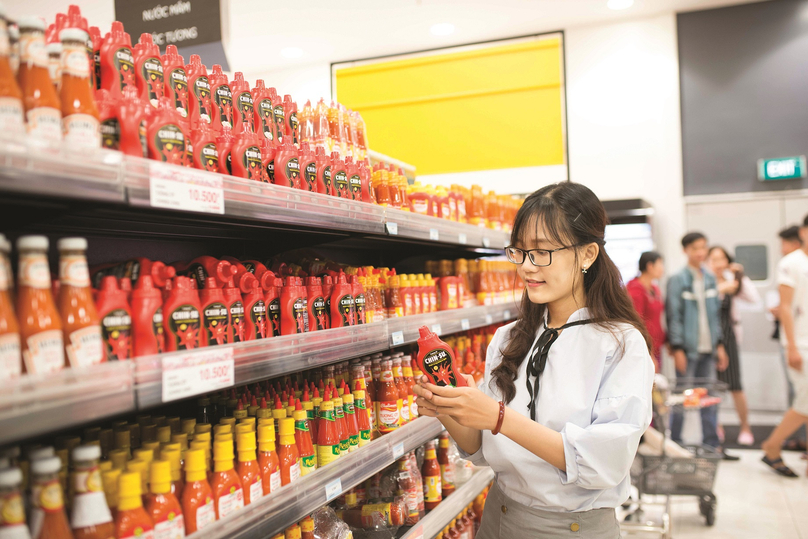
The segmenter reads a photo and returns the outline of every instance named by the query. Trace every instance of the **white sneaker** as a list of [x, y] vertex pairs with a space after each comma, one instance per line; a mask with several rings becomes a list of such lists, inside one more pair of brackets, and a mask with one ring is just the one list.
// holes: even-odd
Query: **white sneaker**
[[747, 431], [741, 431], [737, 439], [737, 444], [743, 446], [753, 446], [755, 441], [754, 442], [754, 437], [752, 433]]

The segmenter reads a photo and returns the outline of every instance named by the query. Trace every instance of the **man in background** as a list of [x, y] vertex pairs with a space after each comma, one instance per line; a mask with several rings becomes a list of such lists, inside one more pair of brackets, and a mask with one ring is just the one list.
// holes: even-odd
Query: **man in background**
[[[681, 243], [688, 260], [687, 266], [669, 279], [667, 287], [666, 317], [669, 343], [673, 353], [678, 377], [705, 379], [711, 381], [716, 379], [716, 367], [722, 371], [728, 367], [728, 357], [721, 341], [719, 302], [716, 278], [702, 267], [708, 254], [707, 238], [699, 232], [690, 232], [683, 237]], [[738, 458], [727, 454], [721, 450], [717, 429], [717, 405], [701, 409], [703, 443], [721, 452], [725, 460], [738, 460]], [[683, 416], [681, 412], [673, 412], [671, 424], [671, 438], [680, 445]]]

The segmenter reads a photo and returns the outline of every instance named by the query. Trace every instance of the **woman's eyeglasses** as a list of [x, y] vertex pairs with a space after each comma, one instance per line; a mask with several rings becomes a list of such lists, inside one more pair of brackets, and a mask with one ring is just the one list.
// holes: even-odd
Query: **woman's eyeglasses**
[[514, 264], [519, 265], [523, 264], [526, 256], [534, 266], [541, 267], [546, 267], [552, 265], [552, 253], [575, 247], [575, 245], [550, 250], [540, 249], [524, 250], [511, 246], [505, 247], [505, 253], [508, 261]]

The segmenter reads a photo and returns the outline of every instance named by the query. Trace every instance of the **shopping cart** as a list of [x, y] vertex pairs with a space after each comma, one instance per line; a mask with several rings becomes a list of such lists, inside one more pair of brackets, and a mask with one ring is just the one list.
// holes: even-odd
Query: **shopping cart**
[[[723, 455], [708, 446], [685, 446], [692, 456], [672, 456], [667, 454], [665, 447], [670, 414], [674, 411], [682, 412], [716, 406], [721, 402], [720, 394], [727, 390], [726, 384], [708, 379], [678, 379], [674, 390], [669, 390], [665, 378], [657, 375], [653, 398], [653, 412], [656, 426], [661, 428], [661, 455], [637, 455], [631, 469], [632, 484], [637, 488], [637, 497], [626, 505], [627, 512], [620, 529], [627, 533], [659, 533], [663, 539], [672, 538], [671, 521], [671, 496], [698, 496], [700, 511], [709, 527], [714, 525], [717, 503], [713, 488], [717, 470]], [[645, 520], [644, 506], [654, 505], [663, 507], [661, 523]], [[652, 501], [647, 496], [656, 496]], [[658, 501], [661, 495], [664, 501]]]

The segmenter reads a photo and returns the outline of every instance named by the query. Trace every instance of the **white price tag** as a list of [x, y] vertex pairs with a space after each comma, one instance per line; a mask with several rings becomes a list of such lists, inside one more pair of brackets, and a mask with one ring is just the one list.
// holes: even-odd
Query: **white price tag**
[[325, 488], [326, 498], [326, 502], [329, 502], [334, 499], [342, 493], [342, 487], [340, 478], [337, 478], [326, 484]]
[[511, 318], [511, 314], [509, 310], [504, 310], [503, 313], [503, 317], [506, 321], [510, 319]]
[[207, 213], [224, 214], [224, 199], [222, 178], [217, 175], [177, 166], [172, 166], [159, 163], [149, 163], [150, 205], [154, 207]]
[[394, 461], [400, 458], [404, 455], [404, 447], [403, 442], [400, 442], [395, 445], [392, 447]]
[[234, 386], [234, 360], [232, 347], [213, 347], [176, 354], [171, 354], [162, 358], [162, 401], [166, 402]]
[[459, 233], [458, 236], [458, 243], [463, 245], [467, 244], [467, 237], [465, 233]]
[[482, 239], [482, 243], [485, 248], [489, 248], [490, 246], [490, 239], [487, 237], [483, 237]]
[[485, 317], [486, 324], [489, 325], [493, 323], [493, 316], [490, 314], [486, 314]]
[[404, 342], [403, 331], [399, 331], [391, 333], [392, 345], [395, 346], [402, 345]]
[[435, 241], [439, 241], [439, 230], [434, 228], [431, 228], [429, 232], [430, 238], [430, 240]]
[[441, 329], [441, 325], [439, 324], [433, 324], [431, 327], [432, 332], [439, 336], [440, 336], [442, 332]]
[[468, 319], [462, 319], [461, 322], [461, 329], [465, 331], [470, 329], [470, 324]]
[[386, 222], [385, 224], [387, 233], [390, 235], [396, 235], [398, 234], [397, 227], [397, 223], [393, 222]]

